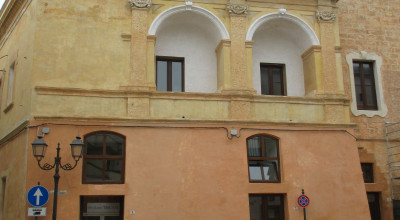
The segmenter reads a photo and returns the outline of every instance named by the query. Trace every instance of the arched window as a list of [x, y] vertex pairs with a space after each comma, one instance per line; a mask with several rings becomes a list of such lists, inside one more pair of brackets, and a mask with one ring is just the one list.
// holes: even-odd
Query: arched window
[[280, 173], [279, 150], [279, 144], [277, 139], [273, 137], [265, 135], [257, 135], [251, 137], [247, 139], [247, 151], [248, 155], [249, 175], [250, 182], [280, 182]]
[[124, 183], [125, 157], [125, 137], [116, 133], [108, 132], [97, 132], [86, 135], [84, 139], [85, 147], [84, 145], [83, 166], [83, 183], [102, 183], [100, 184], [109, 183], [116, 183], [114, 184]]

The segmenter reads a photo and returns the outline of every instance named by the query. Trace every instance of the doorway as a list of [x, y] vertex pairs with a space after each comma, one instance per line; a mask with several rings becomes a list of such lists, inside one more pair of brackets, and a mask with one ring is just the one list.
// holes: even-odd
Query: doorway
[[380, 193], [376, 192], [367, 192], [367, 195], [369, 206], [371, 216], [371, 220], [381, 220], [380, 205]]

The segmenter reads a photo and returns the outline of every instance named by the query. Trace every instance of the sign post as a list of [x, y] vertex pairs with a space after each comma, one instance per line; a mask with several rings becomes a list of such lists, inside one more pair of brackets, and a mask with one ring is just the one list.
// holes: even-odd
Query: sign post
[[302, 196], [301, 194], [298, 198], [298, 203], [302, 208], [303, 206], [304, 220], [306, 220], [306, 208], [309, 204], [310, 203], [310, 199], [304, 194], [304, 189], [302, 189]]
[[49, 198], [49, 194], [47, 189], [44, 187], [39, 185], [39, 182], [38, 185], [33, 187], [29, 190], [27, 195], [27, 199], [30, 205], [35, 206], [33, 207], [29, 207], [28, 210], [28, 216], [35, 216], [35, 219], [37, 219], [37, 216], [46, 216], [46, 207], [41, 207], [46, 204]]

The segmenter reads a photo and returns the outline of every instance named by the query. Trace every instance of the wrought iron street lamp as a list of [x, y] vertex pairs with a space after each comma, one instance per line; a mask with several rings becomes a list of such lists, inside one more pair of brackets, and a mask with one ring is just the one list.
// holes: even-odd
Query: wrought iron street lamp
[[82, 156], [83, 143], [80, 137], [76, 137], [76, 138], [71, 144], [71, 153], [75, 163], [73, 166], [69, 163], [62, 165], [61, 162], [61, 157], [59, 156], [60, 148], [60, 143], [58, 143], [57, 150], [57, 156], [55, 157], [55, 161], [53, 165], [46, 163], [42, 166], [40, 163], [43, 158], [44, 158], [47, 146], [48, 146], [43, 139], [39, 136], [32, 144], [33, 154], [37, 161], [40, 168], [44, 170], [51, 170], [55, 167], [54, 184], [54, 192], [53, 207], [53, 211], [52, 220], [56, 220], [57, 212], [57, 207], [58, 187], [58, 183], [60, 178], [59, 173], [59, 168], [68, 171], [73, 169], [76, 167], [79, 160]]

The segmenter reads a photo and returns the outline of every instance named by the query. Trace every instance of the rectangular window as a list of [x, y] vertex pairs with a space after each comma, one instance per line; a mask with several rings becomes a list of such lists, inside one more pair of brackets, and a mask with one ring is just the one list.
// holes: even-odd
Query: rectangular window
[[284, 74], [285, 65], [283, 64], [260, 64], [261, 82], [261, 93], [264, 95], [285, 95], [285, 91]]
[[373, 62], [357, 61], [353, 61], [354, 78], [355, 86], [355, 90], [357, 105], [357, 109], [362, 110], [378, 110], [377, 103], [374, 72], [373, 66]]
[[371, 163], [361, 163], [361, 166], [363, 174], [364, 182], [367, 183], [374, 183], [373, 168], [373, 164]]
[[156, 77], [157, 91], [165, 91], [180, 92], [184, 92], [184, 58], [172, 57], [157, 57], [156, 62], [156, 73], [157, 71]]
[[250, 220], [284, 220], [284, 203], [283, 205], [284, 196], [281, 194], [257, 194], [253, 195], [249, 195]]
[[15, 67], [15, 63], [13, 63], [10, 67], [9, 73], [8, 86], [7, 102], [6, 106], [7, 108], [12, 104], [13, 100], [13, 96], [15, 80], [15, 73], [14, 71]]

